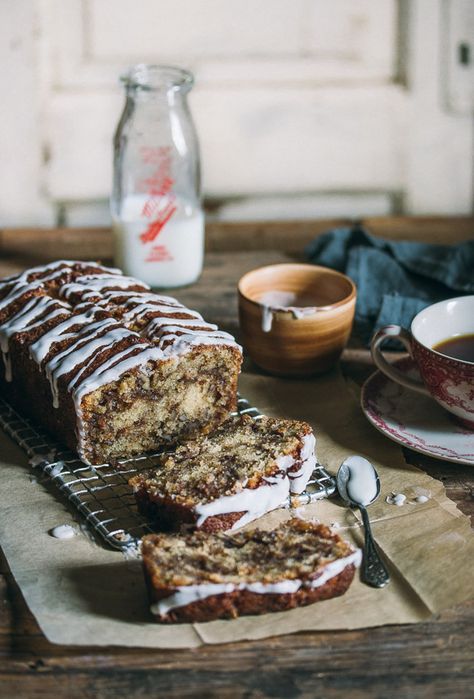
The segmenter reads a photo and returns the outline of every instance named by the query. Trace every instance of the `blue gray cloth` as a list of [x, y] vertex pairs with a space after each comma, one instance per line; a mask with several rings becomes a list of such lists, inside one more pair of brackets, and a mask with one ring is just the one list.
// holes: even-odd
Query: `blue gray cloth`
[[390, 241], [372, 236], [361, 226], [334, 229], [316, 238], [305, 250], [306, 257], [313, 263], [333, 268], [347, 274], [356, 283], [358, 291], [355, 321], [357, 332], [362, 339], [368, 342], [373, 331], [388, 323], [395, 323], [408, 328], [414, 316], [425, 307], [442, 299], [474, 293], [474, 239], [455, 245], [441, 245], [402, 241]]

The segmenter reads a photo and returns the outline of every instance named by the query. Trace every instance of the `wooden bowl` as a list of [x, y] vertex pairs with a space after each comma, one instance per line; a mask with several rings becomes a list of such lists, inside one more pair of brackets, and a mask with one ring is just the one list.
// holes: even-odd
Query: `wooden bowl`
[[[325, 267], [306, 264], [279, 264], [258, 268], [244, 275], [239, 281], [238, 288], [240, 326], [245, 349], [258, 366], [273, 374], [285, 376], [302, 376], [327, 371], [337, 362], [350, 336], [355, 311], [356, 287], [350, 278], [343, 274]], [[293, 311], [271, 306], [271, 330], [265, 331], [262, 326], [270, 311], [259, 300], [263, 294], [274, 291], [290, 292], [304, 298], [311, 298], [312, 311], [307, 309], [303, 317], [296, 317]]]

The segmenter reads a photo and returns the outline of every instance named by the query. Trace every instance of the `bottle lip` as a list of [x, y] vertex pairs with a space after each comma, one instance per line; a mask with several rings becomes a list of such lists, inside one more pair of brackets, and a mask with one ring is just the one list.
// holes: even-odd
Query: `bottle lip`
[[159, 90], [167, 90], [175, 88], [180, 89], [186, 88], [190, 90], [194, 82], [194, 77], [191, 72], [176, 66], [140, 63], [132, 67], [124, 74], [120, 78], [121, 82], [128, 88], [137, 88], [150, 91]]

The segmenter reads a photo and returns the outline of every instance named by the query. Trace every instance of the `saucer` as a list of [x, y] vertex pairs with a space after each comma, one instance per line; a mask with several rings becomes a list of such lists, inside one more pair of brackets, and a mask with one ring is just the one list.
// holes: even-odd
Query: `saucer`
[[[405, 447], [432, 457], [463, 464], [474, 464], [474, 432], [463, 427], [431, 398], [406, 388], [388, 378], [381, 371], [376, 371], [363, 385], [361, 395], [361, 406], [364, 413], [373, 426], [390, 439]], [[419, 378], [419, 374], [412, 359], [407, 357], [395, 362], [397, 368], [411, 377]]]

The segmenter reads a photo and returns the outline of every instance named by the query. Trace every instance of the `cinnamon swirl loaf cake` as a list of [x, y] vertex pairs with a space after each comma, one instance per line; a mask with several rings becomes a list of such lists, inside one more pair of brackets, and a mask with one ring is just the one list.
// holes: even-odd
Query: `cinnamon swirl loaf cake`
[[222, 422], [235, 407], [237, 379], [241, 362], [241, 349], [230, 335], [205, 322], [199, 313], [189, 310], [172, 298], [151, 293], [148, 286], [136, 279], [123, 276], [119, 270], [104, 267], [96, 263], [61, 260], [0, 281], [0, 347], [3, 358], [0, 374], [0, 393], [23, 413], [33, 418], [77, 451], [86, 463], [97, 464], [140, 453], [212, 430]]
[[361, 551], [354, 548], [324, 525], [318, 525], [295, 518], [281, 524], [272, 531], [254, 530], [231, 535], [196, 532], [187, 536], [159, 535], [146, 535], [141, 542], [145, 577], [151, 602], [151, 612], [159, 622], [201, 622], [224, 618], [234, 618], [240, 615], [282, 611], [343, 595], [350, 585], [361, 559]]
[[185, 524], [210, 532], [228, 529], [236, 529], [272, 510], [287, 504], [290, 492], [301, 493], [305, 488], [315, 466], [315, 438], [309, 423], [265, 417], [255, 419], [245, 415], [238, 418], [230, 418], [212, 433], [187, 442], [179, 447], [173, 455], [163, 455], [158, 469], [136, 475], [129, 482], [134, 490], [139, 509], [149, 519], [154, 521], [160, 530], [176, 529]]

